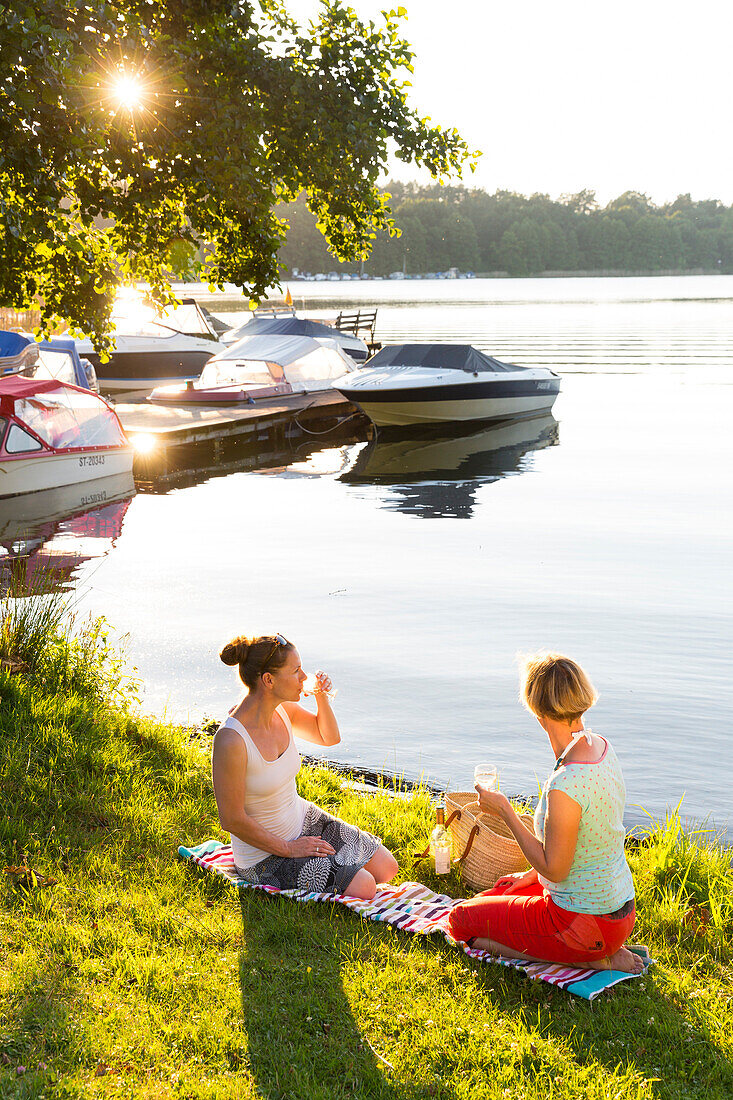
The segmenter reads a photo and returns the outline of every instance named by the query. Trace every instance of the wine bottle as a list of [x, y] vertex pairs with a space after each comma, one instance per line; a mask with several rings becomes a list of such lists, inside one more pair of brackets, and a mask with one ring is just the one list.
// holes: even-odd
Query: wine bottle
[[436, 808], [436, 824], [430, 836], [430, 850], [436, 875], [449, 874], [451, 862], [451, 838], [445, 827], [445, 808], [442, 802]]

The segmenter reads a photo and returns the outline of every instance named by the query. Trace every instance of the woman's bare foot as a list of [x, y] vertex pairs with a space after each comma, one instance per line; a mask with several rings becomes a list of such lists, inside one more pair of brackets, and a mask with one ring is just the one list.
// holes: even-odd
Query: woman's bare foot
[[644, 963], [641, 957], [625, 947], [621, 947], [618, 951], [604, 959], [593, 962], [582, 964], [591, 969], [607, 969], [626, 973], [639, 974], [644, 970]]

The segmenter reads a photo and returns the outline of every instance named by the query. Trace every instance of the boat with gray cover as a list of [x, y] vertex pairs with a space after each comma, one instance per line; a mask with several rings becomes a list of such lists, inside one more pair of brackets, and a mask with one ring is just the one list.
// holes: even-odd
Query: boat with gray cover
[[560, 388], [560, 377], [546, 367], [528, 368], [501, 362], [468, 344], [401, 344], [385, 347], [362, 368], [336, 380], [333, 385], [342, 395], [355, 404], [378, 426], [404, 426], [412, 424], [513, 419], [550, 411]]

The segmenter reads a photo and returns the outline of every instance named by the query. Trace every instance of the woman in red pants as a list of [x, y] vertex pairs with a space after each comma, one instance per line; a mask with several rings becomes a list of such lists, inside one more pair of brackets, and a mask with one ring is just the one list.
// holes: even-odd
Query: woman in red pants
[[535, 833], [528, 831], [503, 794], [477, 786], [481, 810], [498, 813], [507, 824], [532, 868], [528, 872], [499, 879], [494, 888], [458, 905], [451, 914], [450, 930], [455, 939], [506, 957], [562, 963], [596, 969], [606, 968], [634, 973], [641, 971], [643, 960], [623, 946], [635, 923], [634, 885], [624, 852], [623, 814], [625, 802], [625, 787], [619, 763], [610, 743], [587, 728], [582, 718], [598, 697], [583, 668], [564, 656], [552, 654], [530, 659], [525, 668], [521, 694], [523, 702], [536, 717], [547, 734], [557, 762], [545, 785], [534, 818]]

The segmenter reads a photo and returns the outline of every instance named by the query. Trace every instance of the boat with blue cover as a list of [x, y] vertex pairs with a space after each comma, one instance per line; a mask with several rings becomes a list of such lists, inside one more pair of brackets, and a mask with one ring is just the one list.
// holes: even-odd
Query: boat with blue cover
[[53, 337], [47, 340], [36, 341], [32, 335], [23, 332], [0, 330], [0, 375], [19, 374], [24, 377], [58, 381], [98, 392], [98, 382], [92, 362], [80, 356], [74, 340], [62, 337]]

